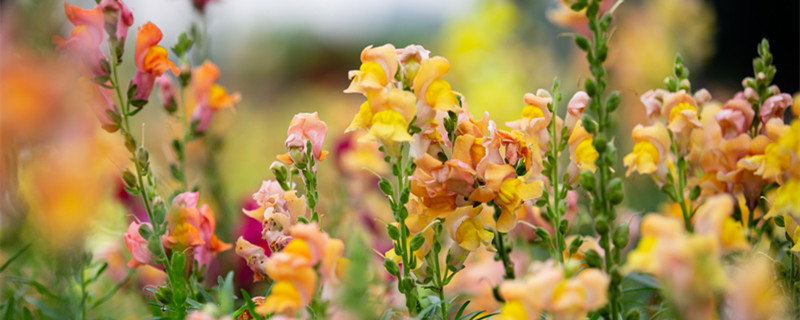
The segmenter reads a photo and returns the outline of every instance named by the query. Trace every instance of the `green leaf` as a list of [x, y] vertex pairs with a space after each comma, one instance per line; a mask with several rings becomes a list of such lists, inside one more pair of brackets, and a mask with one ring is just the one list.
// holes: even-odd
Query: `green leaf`
[[230, 314], [233, 310], [235, 297], [233, 293], [233, 272], [229, 271], [226, 276], [224, 280], [220, 275], [218, 278], [219, 288], [218, 295], [220, 310], [223, 314]]
[[185, 32], [180, 34], [177, 42], [171, 49], [176, 55], [180, 57], [184, 55], [188, 51], [189, 51], [194, 43], [194, 39]]
[[172, 256], [171, 267], [169, 271], [169, 281], [171, 282], [171, 286], [173, 290], [172, 297], [173, 306], [182, 306], [187, 299], [186, 280], [184, 271], [186, 260], [185, 255], [181, 252], [173, 251]]
[[12, 262], [23, 254], [32, 244], [33, 243], [30, 243], [26, 245], [5, 262], [1, 267], [0, 265], [0, 273], [6, 269]]
[[462, 319], [462, 315], [465, 310], [465, 309], [469, 304], [472, 301], [468, 300], [463, 304], [462, 304], [455, 316], [455, 319], [460, 320]]
[[699, 186], [694, 186], [690, 192], [690, 200], [694, 201], [695, 200], [699, 197], [701, 190]]
[[91, 80], [97, 84], [98, 84], [106, 86], [110, 79], [111, 78], [107, 75], [98, 75]]
[[255, 312], [255, 306], [253, 302], [252, 303], [252, 299], [248, 293], [245, 289], [241, 289], [241, 291], [242, 295], [245, 300], [245, 305], [249, 313], [253, 319], [258, 320], [264, 319], [259, 314]]
[[128, 89], [127, 92], [127, 96], [128, 100], [132, 100], [137, 90], [138, 86], [139, 85], [133, 84], [131, 84]]
[[13, 319], [14, 311], [14, 297], [10, 296], [7, 301], [7, 302], [5, 306], [5, 310], [3, 313], [3, 320], [11, 320]]

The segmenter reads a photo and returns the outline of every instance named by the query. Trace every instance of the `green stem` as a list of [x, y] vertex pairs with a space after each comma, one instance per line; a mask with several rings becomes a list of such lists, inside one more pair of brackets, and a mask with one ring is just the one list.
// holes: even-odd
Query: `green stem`
[[[554, 240], [554, 246], [556, 250], [556, 260], [562, 263], [564, 259], [563, 255], [564, 249], [561, 244], [562, 244], [564, 235], [561, 232], [561, 228], [562, 218], [559, 206], [560, 202], [560, 197], [558, 175], [559, 146], [561, 139], [558, 139], [556, 121], [551, 121], [550, 125], [551, 142], [550, 151], [552, 155], [553, 163], [551, 163], [551, 171], [550, 184], [552, 185], [553, 199], [551, 206], [553, 211], [554, 223], [554, 231], [556, 236]], [[556, 78], [556, 82], [553, 87], [554, 100], [552, 106], [552, 111], [553, 115], [556, 115], [558, 110], [557, 108], [558, 104], [557, 95], [558, 81]]]
[[[508, 255], [510, 248], [508, 251], [505, 247], [503, 233], [498, 231], [495, 226], [494, 233], [494, 239], [493, 241], [498, 255], [503, 263], [504, 269], [504, 279], [515, 279], [514, 268], [509, 256]], [[495, 205], [494, 206], [495, 213], [494, 214], [495, 222], [497, 222], [502, 210], [499, 206]]]
[[79, 271], [80, 273], [79, 277], [81, 284], [80, 283], [81, 291], [81, 299], [80, 303], [81, 309], [81, 319], [86, 320], [86, 304], [87, 294], [86, 290], [85, 271], [85, 263], [84, 259], [81, 259], [81, 265]]
[[686, 171], [684, 167], [679, 165], [678, 168], [678, 184], [675, 188], [675, 194], [678, 199], [681, 208], [685, 226], [686, 231], [691, 232], [692, 228], [690, 220], [691, 216], [691, 213], [687, 207], [687, 204], [684, 191], [685, 187], [686, 175]]
[[410, 263], [415, 258], [410, 250], [408, 241], [410, 234], [405, 222], [405, 219], [401, 213], [404, 209], [405, 204], [401, 199], [406, 187], [406, 160], [402, 151], [403, 148], [407, 148], [405, 142], [401, 148], [400, 154], [397, 158], [396, 163], [390, 164], [397, 167], [397, 176], [396, 184], [393, 191], [393, 198], [392, 202], [393, 206], [394, 216], [400, 227], [400, 241], [395, 244], [400, 246], [402, 253], [402, 264], [403, 262], [402, 272], [398, 277], [398, 287], [404, 294], [406, 298], [406, 304], [410, 314], [415, 315], [417, 311], [416, 291], [413, 280], [411, 281], [412, 287], [404, 289], [403, 281], [409, 279], [411, 270]]
[[[130, 132], [129, 117], [128, 115], [130, 106], [129, 101], [125, 100], [121, 92], [120, 84], [118, 79], [117, 62], [118, 61], [115, 56], [113, 46], [110, 48], [111, 56], [115, 58], [110, 62], [113, 82], [112, 85], [116, 92], [121, 111], [120, 113], [123, 121], [123, 128], [122, 132], [128, 136], [131, 136], [131, 140], [136, 144]], [[136, 171], [140, 194], [149, 218], [154, 227], [154, 231], [158, 233], [159, 228], [155, 225], [154, 216], [150, 202], [149, 196], [146, 191], [142, 176], [142, 169], [139, 162], [136, 158], [135, 147], [134, 145], [134, 151], [130, 151], [132, 156]]]
[[181, 168], [182, 186], [184, 191], [188, 191], [187, 158], [186, 149], [189, 138], [191, 134], [191, 128], [189, 112], [184, 100], [185, 88], [182, 82], [180, 92], [182, 104], [181, 108], [183, 109], [183, 118], [181, 122], [182, 130], [181, 153], [180, 157], [181, 161]]

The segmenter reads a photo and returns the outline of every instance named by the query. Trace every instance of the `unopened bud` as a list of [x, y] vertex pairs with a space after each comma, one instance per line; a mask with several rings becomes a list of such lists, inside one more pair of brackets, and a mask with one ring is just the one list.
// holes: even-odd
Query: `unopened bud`
[[447, 253], [446, 259], [446, 263], [448, 266], [452, 266], [459, 270], [464, 267], [464, 263], [466, 259], [470, 252], [459, 245], [452, 245]]
[[129, 169], [125, 169], [123, 172], [122, 177], [125, 184], [130, 188], [136, 188], [137, 186], [137, 180], [135, 176]]
[[270, 166], [269, 168], [272, 173], [278, 181], [285, 181], [288, 176], [288, 169], [286, 164], [280, 161], [274, 161]]
[[580, 183], [581, 187], [587, 191], [591, 192], [595, 189], [596, 183], [594, 174], [590, 171], [589, 170], [585, 170], [581, 172], [580, 177]]
[[304, 165], [306, 162], [305, 154], [301, 148], [293, 147], [289, 150], [289, 155], [293, 162], [299, 166]]
[[616, 228], [613, 237], [613, 243], [617, 248], [621, 249], [627, 246], [629, 239], [629, 228], [627, 224], [623, 223]]

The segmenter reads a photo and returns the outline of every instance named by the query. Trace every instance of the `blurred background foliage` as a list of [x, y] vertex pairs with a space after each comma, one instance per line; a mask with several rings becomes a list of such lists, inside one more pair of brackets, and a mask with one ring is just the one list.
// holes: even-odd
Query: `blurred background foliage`
[[[392, 43], [399, 47], [416, 43], [449, 60], [452, 67], [446, 77], [456, 91], [463, 93], [471, 112], [478, 117], [487, 110], [499, 125], [520, 116], [523, 93], [549, 87], [554, 76], [560, 77], [564, 94], [569, 97], [589, 75], [582, 54], [573, 46], [569, 31], [549, 20], [557, 6], [557, 0], [504, 1], [500, 0], [304, 1], [222, 0], [210, 4], [204, 17], [193, 11], [189, 0], [127, 0], [135, 16], [134, 27], [151, 20], [163, 29], [165, 46], [172, 46], [180, 33], [192, 27], [208, 31], [209, 40], [192, 60], [195, 65], [210, 57], [222, 69], [221, 83], [244, 96], [236, 110], [223, 112], [215, 119], [207, 139], [194, 141], [187, 146], [190, 183], [200, 184], [201, 202], [211, 202], [217, 215], [218, 233], [222, 241], [231, 242], [248, 230], [248, 220], [241, 212], [262, 180], [271, 178], [268, 166], [283, 149], [286, 127], [294, 113], [317, 111], [330, 128], [326, 147], [337, 159], [323, 162], [320, 169], [321, 207], [329, 217], [326, 228], [335, 236], [346, 237], [354, 228], [377, 234], [372, 247], [379, 247], [382, 228], [374, 228], [375, 219], [391, 214], [369, 178], [353, 176], [346, 168], [351, 158], [338, 158], [350, 138], [342, 134], [360, 105], [360, 97], [341, 93], [348, 86], [347, 71], [359, 67], [359, 53], [366, 45]], [[645, 116], [639, 97], [646, 90], [663, 86], [663, 78], [670, 74], [676, 52], [692, 71], [690, 78], [696, 88], [707, 87], [715, 98], [725, 101], [739, 89], [741, 78], [752, 73], [751, 61], [760, 38], [768, 38], [779, 70], [774, 82], [786, 93], [800, 90], [800, 28], [798, 24], [799, 2], [795, 0], [758, 1], [628, 0], [620, 7], [608, 60], [612, 88], [619, 89], [623, 97], [617, 129], [625, 134]], [[32, 289], [45, 301], [60, 299], [49, 295], [46, 289], [82, 290], [70, 276], [58, 274], [80, 249], [53, 247], [45, 239], [64, 232], [62, 221], [79, 221], [85, 233], [85, 249], [99, 260], [108, 262], [108, 271], [89, 288], [97, 300], [126, 277], [125, 263], [129, 257], [121, 241], [136, 201], [126, 195], [118, 181], [110, 189], [80, 191], [96, 193], [93, 213], [42, 222], [26, 214], [27, 205], [4, 201], [0, 223], [0, 261], [4, 262], [31, 244], [2, 274], [2, 300], [13, 301]], [[13, 42], [43, 53], [53, 51], [52, 36], [69, 32], [61, 1], [39, 0], [0, 1], [3, 45]], [[178, 185], [170, 177], [167, 158], [170, 139], [181, 129], [167, 119], [153, 98], [142, 114], [143, 141], [152, 151], [152, 160], [162, 196], [167, 198]], [[144, 268], [109, 301], [91, 312], [92, 317], [138, 318], [146, 304], [136, 296], [148, 293], [142, 288], [160, 279], [157, 271]], [[657, 210], [663, 198], [646, 176], [635, 176], [624, 184], [637, 195], [625, 198], [627, 207], [636, 212]], [[238, 286], [250, 283], [245, 265], [231, 250], [218, 256], [207, 279], [236, 269]], [[629, 135], [620, 133], [619, 150], [630, 150]], [[10, 172], [4, 172], [4, 198], [8, 196]], [[69, 1], [86, 8], [94, 4], [91, 0]], [[132, 64], [122, 71], [123, 80], [133, 75]], [[40, 288], [26, 278], [56, 285]], [[64, 183], [64, 189], [81, 187], [72, 180]], [[37, 226], [56, 222], [54, 230]], [[362, 186], [352, 186], [357, 179], [367, 180]], [[4, 150], [4, 170], [10, 166]], [[127, 50], [126, 61], [132, 58], [132, 49]], [[113, 160], [113, 151], [102, 157]]]

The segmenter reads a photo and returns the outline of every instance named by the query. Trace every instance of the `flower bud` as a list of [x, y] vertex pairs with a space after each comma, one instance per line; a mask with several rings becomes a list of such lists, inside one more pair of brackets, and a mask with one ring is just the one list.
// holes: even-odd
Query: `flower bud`
[[384, 266], [387, 271], [392, 275], [397, 277], [400, 273], [399, 267], [397, 263], [392, 260], [387, 258], [384, 262]]
[[689, 80], [688, 79], [684, 79], [680, 81], [680, 85], [679, 88], [685, 90], [689, 91], [691, 87], [691, 84]]
[[405, 79], [410, 83], [413, 82], [413, 81], [417, 74], [420, 68], [420, 63], [416, 59], [412, 59], [405, 63], [403, 70]]
[[742, 86], [744, 87], [751, 88], [755, 88], [756, 86], [755, 81], [756, 80], [751, 77], [747, 77], [742, 80]]
[[284, 181], [287, 179], [288, 175], [288, 169], [285, 163], [284, 163], [280, 161], [274, 161], [270, 166], [269, 168], [272, 173], [278, 181]]
[[609, 192], [608, 193], [609, 201], [615, 205], [621, 203], [624, 197], [622, 187], [622, 182], [620, 178], [615, 178], [609, 183], [608, 188]]
[[579, 237], [575, 237], [571, 242], [569, 246], [569, 253], [572, 254], [576, 253], [579, 249], [582, 244], [583, 244], [584, 240], [582, 237], [578, 236]]
[[130, 188], [137, 188], [137, 180], [135, 176], [129, 169], [125, 169], [122, 176], [124, 183]]
[[452, 266], [459, 270], [464, 267], [464, 263], [466, 259], [470, 252], [459, 245], [452, 245], [447, 253], [446, 259], [446, 263], [448, 266]]
[[613, 239], [613, 243], [617, 248], [621, 249], [627, 246], [629, 239], [629, 228], [627, 223], [623, 223], [616, 228], [614, 232]]
[[594, 174], [590, 171], [589, 170], [585, 170], [581, 172], [580, 177], [580, 183], [581, 187], [587, 191], [591, 192], [595, 189], [596, 183]]
[[599, 254], [598, 252], [593, 249], [588, 249], [584, 254], [584, 260], [589, 267], [592, 268], [601, 268], [602, 266], [602, 258]]
[[609, 231], [609, 227], [607, 219], [603, 216], [600, 216], [596, 219], [595, 224], [595, 229], [598, 233], [602, 235], [607, 233]]
[[289, 151], [289, 155], [293, 162], [298, 165], [298, 168], [306, 163], [305, 152], [300, 148], [296, 147], [292, 147]]

